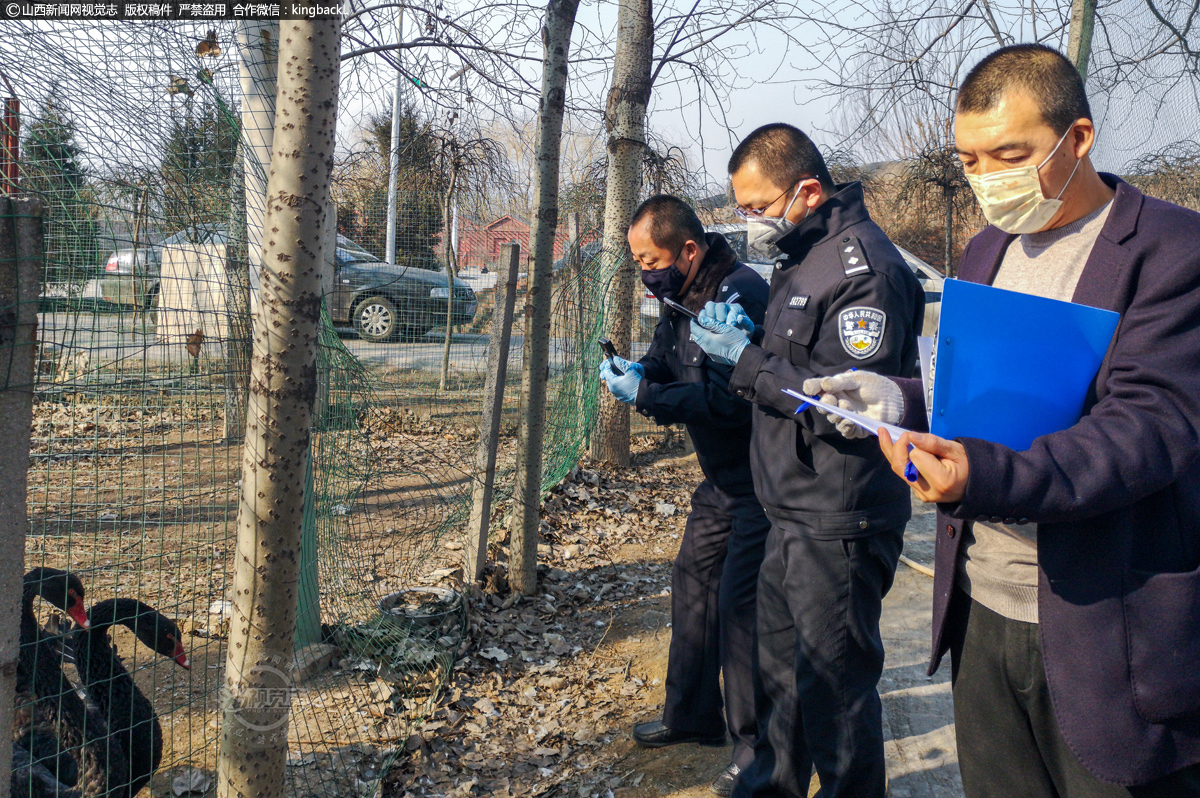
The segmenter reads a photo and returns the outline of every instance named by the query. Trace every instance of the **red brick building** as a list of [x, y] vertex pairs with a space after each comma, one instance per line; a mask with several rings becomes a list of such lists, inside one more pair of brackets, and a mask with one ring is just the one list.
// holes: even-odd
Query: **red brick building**
[[[530, 252], [530, 229], [528, 224], [508, 214], [485, 224], [461, 216], [458, 223], [457, 254], [459, 268], [478, 269], [485, 266], [492, 270], [499, 261], [502, 246], [509, 243], [519, 243], [524, 254]], [[565, 228], [560, 227], [555, 240], [553, 260], [562, 258], [569, 244]]]

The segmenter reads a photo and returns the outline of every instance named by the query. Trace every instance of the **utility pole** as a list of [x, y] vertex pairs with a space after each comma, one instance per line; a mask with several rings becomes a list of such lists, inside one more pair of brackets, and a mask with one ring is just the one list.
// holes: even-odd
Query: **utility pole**
[[[400, 62], [402, 50], [396, 49], [397, 66], [393, 100], [389, 161], [389, 178], [387, 202], [386, 250], [385, 261], [390, 264], [396, 265], [397, 205], [397, 197], [399, 169], [399, 156], [403, 73], [400, 67]], [[397, 28], [398, 32], [397, 44], [403, 44], [403, 8], [398, 10]]]

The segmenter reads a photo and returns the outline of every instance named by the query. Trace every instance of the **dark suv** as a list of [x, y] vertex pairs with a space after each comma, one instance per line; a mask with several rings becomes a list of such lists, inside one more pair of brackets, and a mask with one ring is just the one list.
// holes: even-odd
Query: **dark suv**
[[[395, 266], [381, 261], [346, 237], [338, 234], [332, 295], [326, 299], [334, 323], [351, 324], [362, 338], [369, 341], [384, 341], [398, 338], [415, 339], [423, 336], [433, 328], [445, 325], [450, 284], [444, 272], [410, 266]], [[113, 252], [107, 262], [101, 284], [101, 295], [109, 302], [149, 310], [156, 305], [160, 286], [162, 248], [190, 243], [220, 245], [227, 243], [226, 230], [215, 226], [196, 226], [176, 233], [156, 245], [137, 248], [135, 269], [134, 249], [128, 248]], [[477, 299], [470, 286], [456, 278], [453, 282], [454, 299], [451, 310], [451, 326], [472, 322], [477, 310]]]

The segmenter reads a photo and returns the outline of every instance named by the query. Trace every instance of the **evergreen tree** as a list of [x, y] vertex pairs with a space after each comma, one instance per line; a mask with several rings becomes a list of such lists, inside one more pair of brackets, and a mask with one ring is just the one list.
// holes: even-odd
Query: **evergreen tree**
[[[399, 139], [399, 175], [397, 197], [396, 259], [398, 264], [440, 270], [436, 249], [444, 225], [440, 201], [445, 188], [445, 176], [439, 170], [439, 140], [413, 106], [406, 105], [401, 108], [401, 127]], [[361, 171], [352, 201], [339, 208], [339, 231], [382, 259], [386, 252], [386, 222], [389, 154], [391, 143], [392, 115], [390, 109], [368, 119], [365, 136], [377, 146], [379, 168]]]
[[239, 136], [238, 122], [225, 108], [204, 100], [198, 109], [193, 109], [193, 102], [189, 97], [182, 111], [174, 118], [165, 146], [161, 169], [164, 224], [170, 231], [201, 224], [225, 225], [228, 216], [230, 180]]
[[45, 260], [44, 283], [79, 285], [96, 274], [103, 254], [99, 249], [96, 193], [87, 180], [87, 171], [83, 163], [83, 150], [76, 139], [77, 129], [60, 84], [54, 83], [27, 125], [20, 158], [21, 185], [24, 192], [41, 197], [45, 206]]

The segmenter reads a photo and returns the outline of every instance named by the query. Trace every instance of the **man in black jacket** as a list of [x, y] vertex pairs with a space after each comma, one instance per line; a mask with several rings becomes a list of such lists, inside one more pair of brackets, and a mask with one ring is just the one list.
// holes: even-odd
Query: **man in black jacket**
[[[729, 389], [730, 367], [710, 360], [689, 337], [688, 317], [667, 309], [658, 324], [648, 353], [636, 364], [619, 359], [615, 366], [625, 372], [619, 376], [607, 360], [600, 371], [613, 395], [660, 424], [687, 424], [705, 479], [693, 493], [691, 509], [672, 577], [672, 633], [666, 682], [666, 701], [662, 720], [635, 725], [634, 738], [642, 746], [657, 747], [686, 742], [723, 746], [727, 727], [735, 742], [732, 764], [712, 785], [717, 795], [728, 795], [738, 772], [752, 761], [755, 744], [755, 621], [756, 585], [769, 523], [755, 497], [749, 459], [752, 406]], [[763, 278], [738, 260], [721, 234], [707, 234], [692, 209], [674, 196], [655, 196], [641, 205], [632, 218], [627, 238], [645, 284], [659, 299], [668, 298], [696, 311], [710, 301], [739, 301], [749, 317], [761, 323], [769, 291]], [[719, 678], [723, 669], [725, 682], [724, 718]]]
[[750, 244], [777, 261], [764, 326], [751, 326], [736, 303], [711, 304], [692, 327], [694, 338], [712, 358], [736, 364], [729, 385], [755, 405], [751, 459], [757, 494], [772, 524], [759, 583], [758, 628], [764, 702], [759, 714], [760, 738], [753, 765], [740, 776], [735, 796], [807, 796], [811, 770], [815, 765], [824, 798], [882, 798], [886, 791], [880, 700], [876, 690], [884, 655], [879, 626], [882, 599], [891, 586], [911, 508], [906, 485], [894, 476], [874, 440], [846, 440], [824, 416], [802, 410], [800, 401], [783, 391], [800, 391], [805, 379], [855, 367], [906, 377], [914, 370], [924, 309], [922, 289], [897, 250], [866, 212], [860, 184], [834, 185], [821, 155], [805, 134], [790, 125], [774, 124], [755, 130], [735, 150], [728, 166], [737, 202], [747, 220]]

